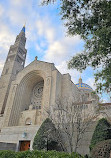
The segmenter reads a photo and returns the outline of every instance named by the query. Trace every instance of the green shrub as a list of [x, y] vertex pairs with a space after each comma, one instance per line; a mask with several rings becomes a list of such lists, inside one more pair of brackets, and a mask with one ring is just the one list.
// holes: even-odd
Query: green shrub
[[92, 150], [97, 143], [108, 139], [111, 139], [111, 131], [110, 133], [111, 129], [110, 131], [111, 125], [110, 124], [106, 119], [102, 118], [103, 119], [99, 120], [94, 132], [92, 138], [90, 146], [90, 152]]
[[36, 158], [37, 156], [36, 154], [36, 157], [31, 157], [33, 156], [32, 151], [27, 150], [29, 151], [17, 152], [16, 153], [16, 158]]
[[0, 158], [83, 158], [82, 156], [76, 153], [69, 154], [69, 153], [62, 152], [52, 151], [39, 151], [36, 150], [32, 151], [28, 151], [20, 152], [6, 151], [0, 151]]
[[56, 130], [55, 126], [49, 118], [47, 118], [42, 124], [37, 133], [34, 139], [33, 145], [33, 149], [36, 150], [44, 150], [42, 149], [47, 150], [54, 150], [61, 151], [61, 147], [58, 145], [57, 136], [57, 128]]
[[77, 153], [73, 153], [75, 152], [72, 153], [70, 158], [84, 158], [84, 157]]
[[0, 158], [16, 158], [16, 153], [13, 151], [3, 150], [5, 151], [0, 151]]
[[95, 146], [91, 152], [91, 158], [102, 158], [100, 157], [105, 158], [110, 158], [111, 144], [111, 140], [107, 140], [100, 142], [96, 145]]

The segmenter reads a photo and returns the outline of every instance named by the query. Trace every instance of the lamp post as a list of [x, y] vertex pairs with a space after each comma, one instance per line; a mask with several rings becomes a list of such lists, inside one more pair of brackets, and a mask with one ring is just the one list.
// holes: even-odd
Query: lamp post
[[50, 128], [47, 132], [46, 143], [46, 148], [48, 152], [49, 146], [48, 147], [49, 144], [49, 137], [51, 130]]

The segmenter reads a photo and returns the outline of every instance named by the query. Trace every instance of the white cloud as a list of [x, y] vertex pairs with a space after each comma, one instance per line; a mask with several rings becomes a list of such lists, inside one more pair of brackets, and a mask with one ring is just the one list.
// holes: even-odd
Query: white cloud
[[30, 56], [31, 55], [27, 54], [25, 65], [26, 66], [31, 63]]
[[58, 64], [65, 60], [69, 60], [70, 57], [76, 53], [75, 50], [76, 44], [80, 43], [81, 42], [79, 36], [75, 36], [74, 38], [64, 37], [61, 38], [55, 41], [49, 45], [48, 49], [47, 49], [45, 54], [44, 59], [48, 61], [53, 62], [56, 64]]
[[0, 16], [1, 18], [4, 12], [4, 9], [2, 5], [0, 5]]
[[[44, 56], [44, 60], [48, 61], [49, 62], [54, 62], [56, 66], [57, 65], [61, 63], [61, 62], [65, 60], [69, 60], [71, 56], [72, 56], [76, 53], [75, 47], [79, 44], [81, 44], [81, 40], [82, 41], [79, 36], [70, 37], [66, 37], [65, 34], [64, 29], [60, 26], [53, 25], [51, 21], [49, 21], [50, 18], [46, 16], [47, 17], [42, 18], [42, 19], [39, 17], [36, 23], [37, 34], [39, 37], [40, 38], [42, 37], [46, 41], [42, 43], [45, 44], [47, 49], [44, 51], [45, 55]], [[36, 49], [41, 52], [42, 50], [42, 45], [40, 41], [40, 45], [36, 44]]]
[[0, 74], [2, 70], [5, 62], [4, 61], [0, 61]]
[[51, 23], [50, 25], [48, 17], [43, 18], [42, 20], [38, 19], [40, 20], [37, 20], [36, 24], [37, 30], [38, 35], [46, 38], [49, 43], [52, 43], [53, 39], [54, 41], [55, 35], [55, 30], [52, 26], [51, 28]]
[[1, 71], [3, 68], [4, 63], [6, 59], [6, 56], [8, 53], [9, 48], [11, 44], [13, 44], [15, 37], [15, 35], [14, 34], [10, 32], [9, 28], [3, 24], [0, 23], [1, 24], [0, 27], [1, 28], [0, 31], [0, 74], [1, 72]]
[[64, 74], [69, 73], [71, 75], [71, 79], [74, 83], [74, 84], [78, 83], [78, 80], [80, 76], [80, 72], [78, 72], [78, 71], [74, 69], [72, 70], [73, 69], [69, 70], [67, 67], [67, 62], [65, 61], [61, 61], [63, 62], [55, 67], [62, 73], [60, 74]]
[[15, 7], [14, 9], [10, 9], [8, 12], [8, 17], [10, 21], [13, 25], [20, 26], [22, 25], [23, 26], [27, 18], [25, 17], [28, 17], [24, 14], [22, 14], [24, 13], [19, 10], [18, 11], [18, 7], [17, 10]]
[[[49, 62], [53, 62], [57, 68], [62, 74], [67, 73], [69, 73], [72, 77], [72, 81], [77, 84], [80, 73], [78, 71], [74, 70], [68, 70], [67, 67], [67, 62], [70, 58], [72, 56], [77, 53], [75, 49], [76, 46], [80, 44], [81, 44], [81, 40], [79, 36], [75, 36], [71, 38], [72, 37], [66, 37], [64, 31], [59, 29], [61, 29], [61, 27], [59, 26], [55, 26], [50, 22], [48, 17], [44, 17], [44, 19], [39, 19], [36, 24], [37, 30], [38, 35], [41, 37], [45, 38], [45, 42], [38, 44], [36, 44], [36, 50], [43, 53], [44, 52], [45, 53], [43, 60]], [[44, 51], [43, 51], [42, 46], [43, 48], [47, 43], [47, 49]]]
[[[0, 24], [0, 47], [2, 47], [4, 49], [8, 50], [11, 43], [14, 42], [15, 36], [9, 29], [5, 24], [1, 23]], [[0, 53], [2, 53], [1, 51]]]
[[23, 0], [11, 0], [11, 2], [10, 0], [11, 4], [16, 5], [14, 6], [23, 5]]
[[95, 79], [92, 77], [91, 77], [87, 79], [86, 82], [94, 91], [96, 88], [95, 83]]
[[[27, 0], [10, 0], [10, 5], [17, 8], [24, 8], [25, 10], [25, 7], [28, 7], [28, 10], [30, 6], [31, 7], [33, 2], [33, 0], [31, 0], [27, 2]], [[36, 3], [37, 1], [38, 0], [34, 0]]]
[[[18, 26], [23, 26], [26, 22], [26, 26], [27, 24], [29, 27], [29, 24], [32, 29], [34, 24], [35, 25], [34, 23], [38, 16], [38, 12], [35, 11], [33, 7], [33, 0], [29, 0], [27, 3], [27, 0], [10, 0], [9, 7], [9, 9], [7, 11], [7, 16], [11, 23], [12, 24]], [[35, 2], [38, 7], [38, 5], [37, 0], [34, 0], [34, 4]]]
[[36, 50], [41, 53], [43, 52], [42, 46], [41, 48], [39, 44], [36, 44]]

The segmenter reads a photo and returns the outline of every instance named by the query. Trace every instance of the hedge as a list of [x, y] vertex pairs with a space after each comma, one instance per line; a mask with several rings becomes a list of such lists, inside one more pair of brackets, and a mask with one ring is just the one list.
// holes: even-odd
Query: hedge
[[90, 146], [90, 152], [92, 150], [97, 143], [108, 139], [111, 139], [111, 126], [109, 122], [104, 118], [101, 118], [103, 119], [99, 120], [94, 132], [92, 138]]
[[69, 153], [62, 152], [52, 151], [36, 151], [38, 150], [31, 151], [17, 152], [11, 151], [7, 151], [3, 150], [5, 151], [0, 151], [0, 158], [85, 158], [80, 155], [76, 153], [69, 154]]

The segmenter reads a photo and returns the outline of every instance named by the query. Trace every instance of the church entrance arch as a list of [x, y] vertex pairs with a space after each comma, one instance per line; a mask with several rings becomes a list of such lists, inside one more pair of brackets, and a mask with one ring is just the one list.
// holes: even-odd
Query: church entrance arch
[[[23, 78], [18, 86], [14, 100], [13, 107], [12, 106], [12, 111], [9, 121], [9, 126], [17, 126], [19, 122], [21, 112], [27, 110], [29, 110], [31, 106], [32, 109], [41, 109], [43, 105], [42, 103], [44, 95], [44, 77], [43, 73], [42, 73], [38, 71], [33, 71], [29, 73]], [[16, 119], [13, 118], [15, 117]]]

